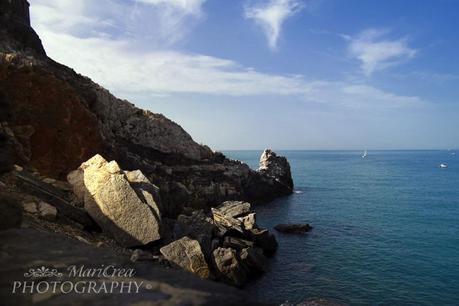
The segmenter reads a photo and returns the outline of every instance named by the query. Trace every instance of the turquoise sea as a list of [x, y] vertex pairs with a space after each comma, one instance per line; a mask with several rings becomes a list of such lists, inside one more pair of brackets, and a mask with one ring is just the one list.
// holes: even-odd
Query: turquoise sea
[[[369, 151], [366, 159], [361, 158], [362, 151], [278, 151], [289, 159], [294, 177], [296, 194], [255, 207], [259, 225], [272, 229], [277, 223], [300, 222], [310, 223], [315, 229], [305, 235], [288, 235], [276, 233], [280, 248], [271, 261], [270, 271], [258, 279], [246, 289], [259, 299], [268, 302], [299, 302], [307, 298], [320, 297], [350, 305], [459, 305], [459, 153], [445, 151]], [[261, 151], [226, 151], [228, 157], [244, 161], [256, 169]], [[440, 163], [448, 163], [448, 169], [440, 169]]]

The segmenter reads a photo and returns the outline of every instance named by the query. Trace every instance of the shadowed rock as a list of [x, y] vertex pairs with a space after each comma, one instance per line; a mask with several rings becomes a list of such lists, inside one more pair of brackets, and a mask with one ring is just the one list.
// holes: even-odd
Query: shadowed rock
[[275, 231], [276, 230], [283, 233], [290, 234], [303, 234], [311, 230], [312, 228], [313, 227], [308, 224], [279, 224], [274, 227]]
[[239, 286], [243, 286], [247, 282], [248, 278], [246, 271], [243, 268], [237, 258], [236, 251], [230, 248], [220, 248], [215, 249], [213, 253], [213, 262], [214, 266], [222, 280], [234, 285]]

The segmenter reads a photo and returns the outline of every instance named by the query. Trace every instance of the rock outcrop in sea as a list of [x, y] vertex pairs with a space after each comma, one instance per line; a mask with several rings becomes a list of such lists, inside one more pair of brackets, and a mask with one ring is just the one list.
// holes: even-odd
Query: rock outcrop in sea
[[[0, 1], [0, 149], [1, 253], [0, 266], [1, 284], [9, 283], [5, 277], [12, 268], [17, 275], [24, 269], [33, 268], [37, 257], [42, 262], [56, 267], [91, 262], [103, 262], [103, 257], [124, 265], [129, 257], [141, 272], [140, 277], [147, 282], [157, 284], [143, 294], [140, 302], [151, 300], [154, 305], [189, 304], [254, 305], [254, 301], [237, 290], [205, 280], [210, 279], [241, 287], [255, 276], [267, 270], [269, 256], [273, 255], [278, 247], [275, 237], [266, 229], [259, 228], [250, 203], [262, 202], [293, 193], [293, 185], [288, 160], [266, 149], [261, 158], [259, 170], [252, 170], [244, 163], [230, 159], [206, 146], [196, 143], [181, 126], [160, 114], [138, 108], [127, 101], [116, 98], [107, 90], [69, 68], [48, 58], [39, 38], [30, 24], [27, 0]], [[6, 288], [1, 285], [2, 300], [10, 304], [27, 305], [31, 296], [4, 296]], [[56, 305], [65, 303], [67, 297], [57, 295], [53, 301]], [[192, 273], [185, 276], [177, 269], [168, 269], [172, 265]], [[137, 302], [122, 296], [121, 304]], [[97, 296], [91, 296], [88, 301], [101, 304]], [[75, 244], [80, 249], [74, 254], [69, 246]], [[153, 267], [147, 267], [139, 263], [145, 261]]]

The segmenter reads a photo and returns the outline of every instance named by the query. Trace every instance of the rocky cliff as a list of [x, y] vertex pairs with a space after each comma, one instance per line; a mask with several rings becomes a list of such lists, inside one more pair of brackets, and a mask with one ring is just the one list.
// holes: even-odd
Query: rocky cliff
[[[29, 305], [37, 299], [44, 305], [62, 305], [69, 301], [76, 305], [88, 304], [113, 305], [115, 298], [120, 305], [140, 303], [150, 305], [254, 305], [250, 298], [240, 291], [187, 275], [172, 267], [179, 267], [204, 279], [217, 280], [235, 286], [242, 286], [268, 268], [268, 256], [274, 255], [278, 246], [274, 235], [256, 224], [256, 216], [248, 202], [266, 201], [292, 192], [293, 184], [288, 161], [268, 149], [262, 154], [259, 170], [252, 170], [244, 163], [226, 158], [223, 154], [197, 143], [179, 125], [162, 115], [140, 109], [127, 101], [118, 99], [88, 78], [48, 58], [39, 38], [30, 25], [27, 0], [2, 0], [0, 4], [0, 246], [0, 274], [4, 276], [0, 281], [0, 299], [16, 305]], [[17, 279], [26, 279], [25, 269], [35, 270], [37, 262], [61, 269], [72, 264], [103, 264], [108, 261], [121, 265], [133, 265], [147, 290], [136, 297], [88, 295], [81, 298], [70, 295], [39, 296], [10, 294], [11, 274]]]
[[140, 109], [127, 101], [116, 98], [112, 94], [89, 79], [47, 57], [39, 38], [30, 25], [27, 0], [7, 0], [0, 3], [0, 106], [3, 113], [9, 113], [1, 121], [0, 141], [7, 143], [14, 156], [2, 159], [27, 167], [32, 167], [44, 175], [62, 180], [69, 172], [94, 155], [99, 154], [110, 160], [116, 160], [123, 169], [131, 170], [140, 169], [149, 180], [160, 188], [167, 215], [176, 216], [186, 207], [207, 209], [226, 200], [242, 200], [261, 201], [292, 193], [292, 184], [285, 184], [285, 178], [280, 179], [265, 171], [254, 171], [245, 164], [227, 158], [223, 155], [193, 141], [192, 137], [177, 124], [162, 115]]

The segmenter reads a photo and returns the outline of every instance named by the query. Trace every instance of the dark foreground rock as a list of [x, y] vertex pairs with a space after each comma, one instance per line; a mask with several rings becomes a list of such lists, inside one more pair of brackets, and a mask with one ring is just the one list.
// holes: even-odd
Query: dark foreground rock
[[17, 199], [6, 194], [2, 194], [0, 188], [0, 230], [3, 230], [11, 228], [17, 228], [21, 226], [22, 220], [22, 209]]
[[312, 228], [313, 227], [308, 224], [279, 224], [274, 227], [274, 229], [282, 233], [291, 234], [303, 234], [311, 230]]
[[[51, 233], [46, 233], [31, 229], [14, 229], [0, 232], [0, 299], [2, 305], [57, 305], [192, 305], [260, 305], [244, 292], [215, 282], [201, 280], [187, 273], [148, 262], [130, 262], [129, 257], [113, 253], [108, 249], [94, 247], [74, 239]], [[54, 294], [38, 294], [20, 293], [12, 294], [13, 282], [34, 281], [70, 281], [74, 283], [81, 281], [85, 282], [94, 281], [99, 285], [104, 281], [109, 284], [113, 282], [125, 282], [134, 281], [138, 283], [143, 282], [138, 293], [117, 293], [107, 294], [103, 292], [96, 294], [81, 294], [74, 292], [64, 294], [58, 291]], [[121, 276], [111, 277], [92, 277], [70, 276], [67, 269], [73, 265], [95, 268], [111, 265], [117, 268], [133, 269], [135, 273], [132, 277]], [[36, 269], [42, 267], [53, 269], [57, 269], [56, 273], [62, 273], [62, 276], [25, 277], [24, 274], [29, 272], [29, 269]], [[23, 289], [19, 287], [18, 292]]]

